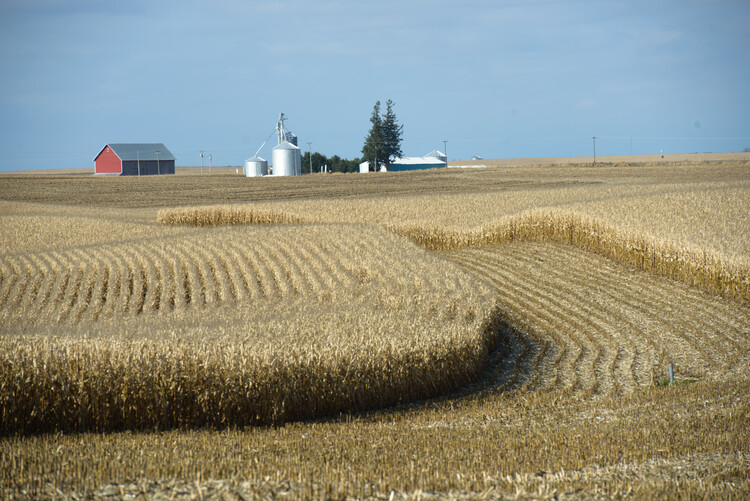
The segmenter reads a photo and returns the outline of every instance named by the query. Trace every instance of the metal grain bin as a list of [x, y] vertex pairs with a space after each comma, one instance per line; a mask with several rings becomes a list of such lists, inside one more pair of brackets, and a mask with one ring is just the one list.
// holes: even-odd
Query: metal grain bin
[[300, 175], [301, 167], [301, 161], [300, 148], [286, 141], [285, 141], [272, 148], [272, 171], [274, 176], [289, 176]]
[[246, 177], [256, 177], [268, 175], [268, 162], [264, 159], [256, 155], [246, 161], [244, 165], [244, 173]]

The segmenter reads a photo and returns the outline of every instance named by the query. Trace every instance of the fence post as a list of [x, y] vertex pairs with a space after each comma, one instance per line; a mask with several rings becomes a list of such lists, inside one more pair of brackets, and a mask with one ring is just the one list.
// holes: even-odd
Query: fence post
[[673, 384], [674, 382], [674, 370], [673, 365], [671, 362], [668, 366], [668, 372], [669, 376], [670, 384]]

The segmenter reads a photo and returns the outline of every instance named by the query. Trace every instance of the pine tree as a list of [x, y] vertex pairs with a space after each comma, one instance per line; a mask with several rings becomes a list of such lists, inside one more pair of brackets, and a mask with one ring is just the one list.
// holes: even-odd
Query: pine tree
[[384, 151], [383, 126], [380, 114], [380, 101], [376, 101], [370, 119], [371, 127], [362, 149], [363, 158], [368, 161], [374, 164], [372, 168], [377, 170], [377, 165], [384, 163]]
[[400, 146], [403, 128], [397, 121], [395, 113], [393, 109], [394, 103], [389, 99], [386, 103], [386, 113], [382, 117], [380, 111], [381, 105], [380, 101], [376, 101], [370, 120], [372, 125], [362, 149], [363, 159], [374, 163], [373, 169], [377, 169], [377, 165], [383, 165], [388, 171], [392, 159], [399, 158], [403, 155]]
[[398, 124], [395, 113], [393, 109], [394, 104], [392, 100], [388, 99], [386, 103], [386, 113], [382, 120], [382, 124], [384, 147], [386, 155], [386, 167], [389, 171], [391, 159], [402, 158], [403, 154], [400, 147], [403, 129], [403, 125]]

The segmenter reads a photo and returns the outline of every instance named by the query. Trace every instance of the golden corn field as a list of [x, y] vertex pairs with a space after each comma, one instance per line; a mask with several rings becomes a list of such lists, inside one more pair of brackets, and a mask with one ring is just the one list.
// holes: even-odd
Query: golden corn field
[[[750, 217], [750, 164], [744, 160], [688, 165], [455, 169], [427, 172], [250, 179], [227, 176], [178, 176], [144, 179], [35, 176], [0, 177], [0, 498], [257, 499], [473, 499], [570, 497], [741, 498], [750, 495]], [[673, 366], [676, 384], [668, 384], [667, 365]]]
[[89, 431], [268, 424], [373, 408], [440, 394], [476, 379], [497, 338], [488, 331], [493, 303], [490, 289], [473, 282], [457, 266], [444, 262], [384, 229], [359, 225], [316, 225], [299, 227], [235, 228], [119, 244], [6, 256], [0, 265], [0, 305], [3, 309], [3, 364], [2, 427], [3, 432]]

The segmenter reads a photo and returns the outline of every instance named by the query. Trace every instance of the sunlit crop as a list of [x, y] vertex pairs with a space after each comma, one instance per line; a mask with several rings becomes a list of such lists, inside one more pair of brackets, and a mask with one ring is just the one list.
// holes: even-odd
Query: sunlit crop
[[[750, 313], [748, 299], [750, 244], [750, 182], [746, 162], [716, 164], [443, 170], [432, 172], [257, 179], [229, 176], [180, 176], [147, 180], [79, 177], [0, 178], [0, 498], [334, 499], [663, 498], [746, 498], [749, 492]], [[671, 363], [676, 382], [666, 377]]]
[[0, 429], [4, 434], [20, 432], [238, 426], [276, 423], [381, 407], [447, 392], [476, 379], [497, 339], [489, 329], [493, 305], [491, 292], [453, 264], [442, 261], [399, 236], [377, 228], [352, 225], [316, 226], [220, 230], [193, 236], [134, 241], [123, 244], [6, 256], [0, 261], [3, 277], [0, 287], [3, 335], [0, 339]]

